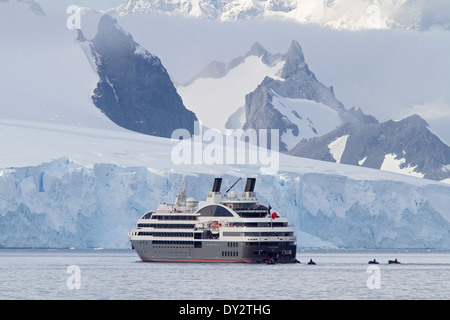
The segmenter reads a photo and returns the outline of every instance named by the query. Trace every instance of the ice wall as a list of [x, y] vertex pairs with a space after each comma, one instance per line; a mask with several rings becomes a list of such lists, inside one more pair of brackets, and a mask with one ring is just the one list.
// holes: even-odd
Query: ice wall
[[[147, 211], [155, 209], [159, 202], [173, 202], [177, 188], [183, 185], [183, 179], [187, 180], [187, 194], [200, 200], [205, 198], [212, 185], [215, 176], [210, 174], [185, 175], [152, 169], [148, 167], [121, 167], [111, 164], [96, 164], [89, 168], [66, 158], [62, 158], [41, 165], [0, 170], [0, 247], [87, 247], [128, 248], [127, 232], [132, 228], [138, 217]], [[255, 189], [260, 203], [269, 204], [281, 214], [286, 215], [296, 227], [299, 247], [389, 248], [450, 248], [450, 224], [447, 209], [450, 204], [450, 186], [437, 183], [415, 185], [407, 182], [382, 180], [360, 180], [337, 174], [281, 172], [273, 176], [258, 176]], [[222, 192], [236, 180], [236, 176], [223, 176]], [[242, 180], [233, 189], [240, 194], [244, 187]]]

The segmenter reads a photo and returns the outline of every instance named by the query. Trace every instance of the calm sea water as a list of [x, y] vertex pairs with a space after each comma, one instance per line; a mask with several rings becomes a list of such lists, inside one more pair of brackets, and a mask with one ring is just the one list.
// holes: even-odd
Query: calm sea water
[[[418, 251], [406, 250], [390, 251], [300, 251], [296, 257], [303, 263], [286, 265], [208, 264], [141, 263], [133, 250], [20, 250], [6, 249], [0, 251], [0, 299], [154, 299], [159, 300], [186, 299], [203, 300], [224, 299], [228, 300], [255, 299], [272, 299], [281, 300], [304, 299], [450, 299], [450, 252], [428, 250]], [[375, 267], [370, 267], [367, 262], [375, 258], [381, 263]], [[387, 260], [396, 258], [402, 263], [398, 265], [388, 265]], [[312, 258], [317, 264], [313, 266], [305, 264]]]

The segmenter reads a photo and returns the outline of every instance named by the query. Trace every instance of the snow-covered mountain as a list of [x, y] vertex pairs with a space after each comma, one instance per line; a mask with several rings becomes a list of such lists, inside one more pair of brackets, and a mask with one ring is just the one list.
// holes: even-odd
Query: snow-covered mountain
[[319, 160], [363, 166], [436, 180], [445, 180], [450, 178], [450, 147], [445, 144], [429, 130], [427, 123], [416, 114], [399, 121], [388, 121], [383, 123], [361, 124], [347, 123], [321, 137], [302, 141], [289, 152], [290, 154]]
[[421, 31], [428, 30], [435, 28], [441, 29], [450, 30], [450, 9], [448, 1], [444, 0], [408, 0], [403, 3], [395, 12], [391, 13], [389, 17], [386, 21], [386, 25], [388, 28], [392, 28], [408, 30], [417, 30]]
[[242, 129], [278, 129], [280, 133], [280, 151], [287, 151], [291, 149], [302, 139], [316, 137], [323, 135], [334, 129], [343, 123], [371, 123], [376, 121], [373, 117], [364, 115], [362, 111], [353, 109], [347, 110], [344, 106], [335, 96], [332, 87], [328, 87], [318, 81], [306, 62], [300, 45], [295, 39], [284, 57], [285, 63], [280, 71], [279, 80], [267, 76], [257, 88], [245, 97], [245, 122]]
[[342, 103], [336, 99], [332, 87], [327, 87], [318, 81], [307, 65], [300, 44], [293, 40], [286, 54], [272, 54], [266, 51], [260, 43], [255, 43], [244, 56], [233, 59], [227, 64], [220, 62], [213, 61], [195, 77], [183, 85], [178, 87], [178, 91], [189, 109], [193, 110], [205, 126], [223, 131], [227, 129], [276, 129], [280, 130], [281, 151], [291, 150], [302, 139], [320, 136], [332, 131], [344, 122], [375, 122], [374, 118], [363, 114], [361, 110], [346, 110]]
[[[381, 124], [373, 117], [353, 108], [349, 110], [335, 97], [332, 87], [327, 87], [318, 81], [308, 66], [299, 43], [294, 40], [286, 54], [271, 55], [257, 42], [245, 56], [232, 60], [228, 65], [218, 62], [213, 62], [195, 78], [179, 89], [181, 96], [194, 108], [205, 125], [222, 130], [226, 128], [261, 129], [278, 129], [280, 133], [280, 151], [287, 151], [292, 155], [325, 161], [337, 162], [397, 172], [441, 181], [449, 178], [450, 148], [431, 132], [425, 121], [417, 115], [406, 118], [400, 121], [389, 121]], [[246, 93], [260, 78], [264, 78], [252, 92]], [[244, 81], [251, 78], [248, 86], [241, 85], [239, 80]], [[246, 61], [255, 60], [253, 65]]]
[[382, 0], [378, 1], [368, 0], [357, 1], [349, 0], [225, 0], [219, 1], [215, 0], [124, 0], [122, 4], [108, 12], [123, 16], [134, 14], [159, 14], [180, 15], [197, 19], [205, 19], [219, 21], [229, 21], [259, 19], [293, 21], [304, 24], [309, 23], [322, 25], [337, 29], [359, 30], [364, 29], [375, 29], [398, 28], [409, 30], [425, 30], [435, 27], [449, 29], [450, 13], [446, 0]]

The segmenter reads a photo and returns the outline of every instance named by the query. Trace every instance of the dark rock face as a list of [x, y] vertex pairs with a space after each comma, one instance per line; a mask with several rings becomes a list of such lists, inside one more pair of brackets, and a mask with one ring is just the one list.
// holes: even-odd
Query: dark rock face
[[443, 166], [450, 164], [450, 147], [443, 143], [439, 138], [429, 131], [427, 123], [417, 115], [413, 115], [398, 122], [390, 120], [382, 123], [372, 124], [359, 124], [346, 123], [335, 130], [321, 137], [302, 141], [288, 153], [292, 155], [326, 161], [335, 162], [328, 146], [331, 142], [342, 136], [349, 135], [340, 162], [345, 164], [358, 165], [371, 168], [380, 169], [387, 154], [395, 154], [397, 160], [404, 159], [404, 163], [399, 168], [415, 167], [414, 171], [422, 173], [426, 179], [440, 180], [450, 177], [450, 171]]
[[[91, 41], [91, 53], [96, 61], [97, 71], [100, 78], [92, 98], [95, 105], [100, 109], [115, 123], [130, 130], [146, 134], [163, 137], [170, 137], [175, 129], [184, 128], [192, 133], [194, 129], [194, 123], [197, 119], [194, 113], [186, 109], [169, 76], [159, 58], [151, 54], [134, 41], [132, 36], [125, 31], [118, 25], [116, 20], [105, 14], [99, 21], [97, 36]], [[79, 35], [78, 39], [85, 39]]]

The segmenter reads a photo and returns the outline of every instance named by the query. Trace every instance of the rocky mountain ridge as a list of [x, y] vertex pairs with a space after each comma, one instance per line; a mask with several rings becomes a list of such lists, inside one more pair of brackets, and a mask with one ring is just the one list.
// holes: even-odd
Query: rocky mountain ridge
[[419, 115], [412, 115], [400, 121], [390, 120], [382, 123], [362, 124], [346, 123], [324, 136], [308, 140], [303, 140], [288, 153], [292, 155], [326, 161], [335, 162], [396, 172], [440, 181], [450, 178], [450, 171], [448, 167], [450, 163], [450, 147], [445, 144], [429, 130], [428, 125]]
[[[310, 102], [330, 108], [328, 112], [334, 118], [333, 122], [336, 127], [340, 124], [350, 122], [354, 123], [367, 122], [371, 123], [377, 121], [373, 117], [364, 115], [361, 110], [347, 110], [341, 102], [335, 97], [333, 87], [328, 87], [318, 81], [306, 62], [300, 44], [294, 40], [283, 58], [285, 62], [280, 72], [280, 79], [275, 79], [267, 76], [257, 88], [246, 96], [245, 107], [245, 121], [242, 129], [279, 129], [281, 138], [279, 150], [284, 151], [291, 149], [281, 137], [290, 131], [291, 138], [299, 140], [303, 137], [313, 137], [328, 133], [323, 131], [319, 132], [318, 127], [329, 120], [322, 118], [324, 114], [316, 115], [316, 120], [304, 115], [313, 108], [318, 109], [319, 105], [311, 106], [304, 105]], [[300, 130], [303, 121], [307, 121], [309, 129]], [[290, 146], [294, 146], [291, 141]]]
[[133, 40], [132, 36], [118, 25], [117, 21], [108, 15], [103, 15], [99, 21], [97, 36], [90, 41], [85, 38], [80, 30], [77, 38], [91, 63], [98, 74], [100, 79], [92, 97], [93, 103], [115, 123], [129, 130], [161, 137], [171, 137], [172, 132], [179, 128], [185, 128], [190, 132], [194, 132], [194, 123], [197, 119], [194, 113], [186, 109], [167, 71], [162, 64], [160, 59], [143, 48]]

